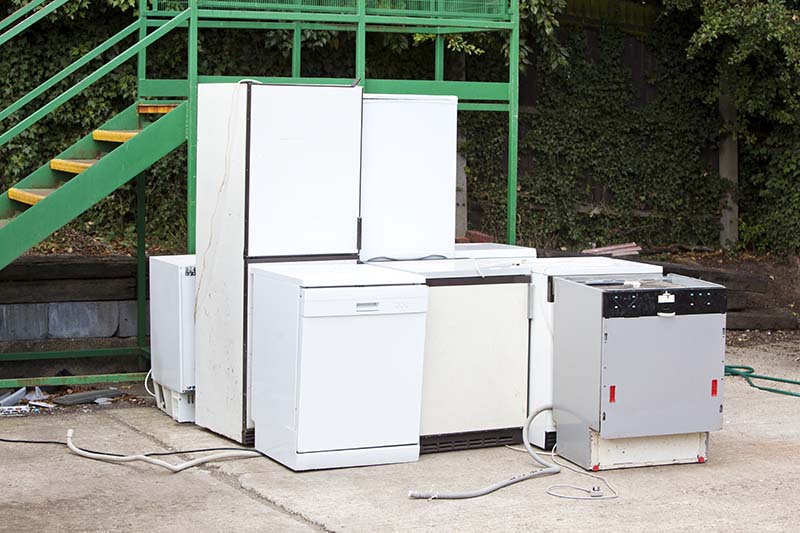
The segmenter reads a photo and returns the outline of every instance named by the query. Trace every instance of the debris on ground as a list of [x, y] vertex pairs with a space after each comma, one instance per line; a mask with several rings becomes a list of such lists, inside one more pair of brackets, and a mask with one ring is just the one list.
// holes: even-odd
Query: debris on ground
[[115, 389], [103, 389], [91, 391], [80, 392], [59, 397], [54, 400], [56, 404], [68, 406], [82, 404], [89, 404], [100, 398], [104, 397], [109, 399], [124, 396], [125, 392]]
[[642, 248], [634, 242], [627, 243], [583, 250], [582, 250], [581, 254], [589, 255], [619, 257], [638, 255]]
[[30, 409], [28, 405], [19, 405], [17, 406], [0, 406], [0, 417], [24, 416], [28, 414]]
[[50, 395], [42, 391], [42, 389], [38, 386], [36, 386], [33, 392], [29, 393], [24, 396], [24, 399], [28, 401], [30, 405], [31, 401], [37, 401], [47, 399]]
[[29, 401], [28, 405], [32, 407], [37, 407], [41, 408], [52, 409], [56, 407], [56, 405], [52, 403], [41, 401]]
[[7, 407], [14, 406], [21, 401], [24, 397], [26, 393], [26, 387], [22, 387], [14, 392], [7, 393], [0, 397], [0, 407]]

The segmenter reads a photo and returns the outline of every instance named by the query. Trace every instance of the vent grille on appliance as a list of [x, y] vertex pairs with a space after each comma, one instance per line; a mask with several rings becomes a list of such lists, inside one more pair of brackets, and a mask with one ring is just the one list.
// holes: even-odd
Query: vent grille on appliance
[[522, 442], [521, 428], [510, 428], [506, 429], [440, 435], [424, 436], [420, 438], [420, 453], [432, 453], [483, 448], [517, 444]]

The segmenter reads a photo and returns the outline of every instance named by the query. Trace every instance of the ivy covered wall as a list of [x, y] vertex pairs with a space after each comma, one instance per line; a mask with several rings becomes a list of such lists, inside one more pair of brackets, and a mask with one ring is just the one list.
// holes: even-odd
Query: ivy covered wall
[[[554, 71], [540, 65], [534, 65], [534, 106], [521, 115], [518, 238], [523, 242], [542, 247], [582, 247], [632, 241], [647, 244], [689, 243], [715, 245], [718, 241], [720, 201], [723, 183], [714, 169], [713, 151], [718, 133], [716, 109], [703, 102], [703, 69], [685, 60], [685, 43], [690, 33], [676, 19], [660, 21], [645, 43], [656, 60], [646, 82], [654, 88], [644, 100], [633, 83], [631, 69], [623, 59], [626, 35], [616, 26], [610, 24], [596, 29], [566, 28], [562, 36], [570, 57], [568, 66]], [[503, 236], [506, 187], [503, 140], [506, 123], [504, 117], [470, 114], [463, 119], [473, 222], [491, 234]]]

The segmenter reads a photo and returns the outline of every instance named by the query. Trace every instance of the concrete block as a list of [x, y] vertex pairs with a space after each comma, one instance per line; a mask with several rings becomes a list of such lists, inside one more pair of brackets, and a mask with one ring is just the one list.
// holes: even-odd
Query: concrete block
[[48, 304], [7, 304], [0, 306], [0, 341], [31, 340], [37, 340], [46, 338], [48, 329]]
[[48, 304], [48, 333], [50, 338], [87, 338], [110, 337], [117, 332], [119, 321], [119, 311], [118, 302], [114, 301], [107, 302], [68, 302]]
[[[119, 301], [119, 327], [116, 336], [121, 337], [135, 337], [137, 334], [137, 306], [135, 300]], [[148, 304], [147, 313], [146, 330], [149, 331], [149, 306]]]

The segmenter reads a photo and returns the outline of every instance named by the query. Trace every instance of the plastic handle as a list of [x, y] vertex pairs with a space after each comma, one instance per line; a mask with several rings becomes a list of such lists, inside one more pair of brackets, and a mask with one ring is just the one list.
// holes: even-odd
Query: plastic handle
[[356, 303], [356, 312], [373, 312], [379, 310], [379, 306], [378, 302], [365, 302], [361, 303]]
[[676, 313], [674, 312], [657, 312], [658, 316], [663, 317], [672, 317], [676, 316]]

